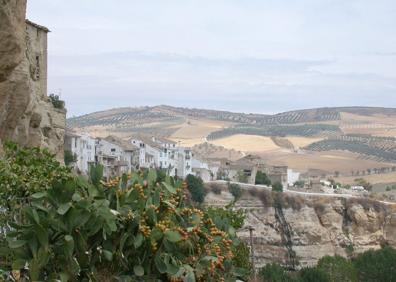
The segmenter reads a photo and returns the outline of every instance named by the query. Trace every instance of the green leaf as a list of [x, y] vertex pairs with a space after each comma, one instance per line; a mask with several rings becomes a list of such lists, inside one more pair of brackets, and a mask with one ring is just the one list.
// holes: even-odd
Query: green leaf
[[74, 248], [74, 241], [73, 237], [69, 235], [65, 235], [64, 240], [65, 238], [65, 251], [66, 255], [70, 258], [73, 256]]
[[61, 204], [58, 209], [58, 211], [57, 209], [58, 214], [62, 215], [66, 214], [69, 209], [70, 209], [71, 205], [70, 203], [64, 203], [66, 204]]
[[74, 193], [72, 197], [72, 200], [75, 202], [77, 202], [81, 200], [82, 198], [80, 194], [78, 193]]
[[164, 233], [165, 237], [165, 238], [171, 242], [175, 243], [180, 241], [182, 238], [182, 237], [179, 232], [175, 231], [171, 231], [169, 230]]
[[134, 269], [133, 267], [135, 275], [140, 277], [144, 275], [144, 268], [142, 266], [138, 265], [136, 265], [135, 267], [134, 265]]
[[170, 193], [175, 194], [176, 194], [176, 189], [171, 185], [165, 182], [162, 182], [163, 185]]
[[13, 261], [12, 265], [12, 269], [15, 270], [19, 270], [23, 268], [24, 268], [24, 267], [26, 263], [26, 261], [22, 259], [15, 259], [17, 260]]
[[24, 246], [27, 242], [28, 241], [22, 240], [10, 240], [9, 239], [8, 244], [11, 249], [21, 248], [20, 247]]
[[46, 249], [48, 248], [48, 234], [46, 230], [40, 225], [35, 225], [34, 230], [38, 240], [41, 245]]
[[195, 275], [193, 271], [189, 271], [187, 275], [183, 281], [186, 282], [193, 282], [197, 281], [195, 279]]
[[153, 185], [156, 182], [157, 178], [157, 174], [155, 170], [153, 169], [151, 169], [148, 174], [147, 179], [149, 183], [149, 185]]
[[32, 195], [30, 196], [34, 199], [39, 199], [44, 197], [47, 196], [47, 192], [37, 192], [39, 193], [35, 193]]
[[113, 257], [113, 256], [112, 252], [107, 250], [103, 250], [103, 253], [106, 260], [111, 261], [112, 261]]
[[158, 271], [163, 274], [164, 272], [165, 274], [167, 270], [167, 266], [166, 264], [161, 258], [159, 254], [159, 252], [155, 257], [155, 264]]
[[134, 246], [135, 248], [139, 248], [142, 244], [143, 243], [143, 239], [144, 239], [142, 234], [140, 233], [138, 233], [136, 237], [134, 239]]

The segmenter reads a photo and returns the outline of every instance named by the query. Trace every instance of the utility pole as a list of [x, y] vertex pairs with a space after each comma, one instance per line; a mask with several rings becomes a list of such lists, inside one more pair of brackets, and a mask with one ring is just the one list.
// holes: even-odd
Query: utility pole
[[250, 241], [251, 257], [251, 261], [253, 270], [253, 274], [254, 280], [256, 282], [257, 280], [256, 270], [255, 263], [254, 247], [253, 244], [253, 231], [255, 230], [252, 226], [248, 226], [249, 231], [250, 235]]

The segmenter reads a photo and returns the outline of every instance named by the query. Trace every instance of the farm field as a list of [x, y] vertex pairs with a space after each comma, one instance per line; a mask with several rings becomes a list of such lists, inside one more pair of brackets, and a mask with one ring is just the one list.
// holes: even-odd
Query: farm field
[[275, 152], [257, 153], [270, 164], [277, 165], [286, 165], [295, 170], [301, 172], [306, 172], [310, 170], [318, 170], [332, 174], [336, 171], [338, 171], [342, 174], [350, 175], [352, 171], [361, 170], [365, 170], [369, 168], [382, 167], [391, 167], [395, 165], [391, 163], [377, 162], [379, 161], [361, 159], [360, 155], [354, 153], [337, 151], [315, 152], [310, 152], [298, 153], [282, 151], [273, 151]]
[[396, 182], [396, 172], [390, 172], [392, 173], [374, 174], [362, 176], [358, 176], [342, 177], [336, 178], [335, 180], [344, 184], [353, 184], [355, 179], [358, 178], [362, 178], [366, 180], [371, 183], [392, 183]]
[[259, 136], [251, 135], [237, 134], [231, 136], [210, 141], [208, 142], [218, 146], [222, 146], [228, 149], [234, 149], [238, 151], [249, 152], [259, 152], [278, 151], [282, 149], [272, 141], [270, 137]]
[[228, 127], [233, 124], [229, 122], [220, 121], [196, 119], [189, 119], [181, 125], [173, 126], [177, 129], [173, 134], [169, 136], [170, 139], [177, 142], [179, 141], [184, 146], [189, 146], [189, 147], [205, 142], [207, 136], [211, 133], [220, 129]]

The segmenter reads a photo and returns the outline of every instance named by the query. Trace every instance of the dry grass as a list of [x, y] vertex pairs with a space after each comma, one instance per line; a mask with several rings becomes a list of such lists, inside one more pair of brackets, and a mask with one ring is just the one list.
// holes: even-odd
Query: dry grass
[[295, 148], [302, 148], [316, 142], [323, 140], [323, 138], [304, 137], [296, 136], [287, 136], [286, 138], [293, 144]]
[[215, 145], [222, 146], [228, 149], [234, 149], [239, 151], [250, 152], [265, 152], [277, 150], [281, 149], [272, 141], [270, 137], [267, 137], [252, 135], [236, 134], [236, 135], [214, 140], [209, 142]]
[[396, 172], [391, 172], [393, 173], [378, 174], [374, 174], [362, 176], [358, 176], [342, 177], [334, 179], [338, 182], [345, 184], [354, 184], [356, 178], [362, 178], [369, 182], [373, 184], [380, 183], [392, 183], [396, 182]]

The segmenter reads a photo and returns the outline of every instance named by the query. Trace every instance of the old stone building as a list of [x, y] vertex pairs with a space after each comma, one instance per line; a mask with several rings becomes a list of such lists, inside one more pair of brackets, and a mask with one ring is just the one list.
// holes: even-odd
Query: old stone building
[[63, 161], [63, 147], [65, 130], [66, 110], [62, 107], [55, 107], [47, 95], [47, 39], [48, 29], [25, 19], [26, 9], [26, 0], [11, 0], [0, 3], [0, 144], [6, 140], [12, 140], [23, 146], [35, 146], [47, 148], [55, 154], [59, 160]]

